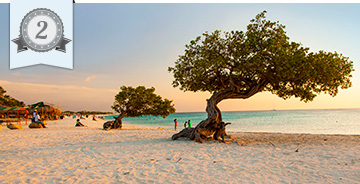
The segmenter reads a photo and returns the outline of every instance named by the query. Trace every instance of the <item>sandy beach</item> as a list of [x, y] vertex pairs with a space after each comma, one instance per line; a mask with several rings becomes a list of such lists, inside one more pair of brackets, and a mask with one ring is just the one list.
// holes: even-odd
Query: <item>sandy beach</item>
[[261, 133], [227, 132], [235, 139], [225, 144], [214, 141], [208, 141], [202, 144], [184, 139], [173, 141], [169, 138], [176, 132], [172, 130], [143, 128], [125, 124], [122, 130], [101, 131], [104, 120], [91, 121], [91, 117], [81, 122], [89, 127], [74, 128], [75, 119], [65, 118], [64, 120], [48, 121], [48, 129], [30, 129], [23, 124], [23, 130], [10, 130], [3, 124], [0, 133], [1, 140], [0, 153], [0, 183], [360, 183], [360, 136], [350, 135], [323, 135], [301, 134]]

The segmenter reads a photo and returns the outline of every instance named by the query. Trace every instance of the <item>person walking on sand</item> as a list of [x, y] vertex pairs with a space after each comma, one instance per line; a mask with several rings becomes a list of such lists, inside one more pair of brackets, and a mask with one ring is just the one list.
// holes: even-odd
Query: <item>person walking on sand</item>
[[175, 131], [177, 127], [177, 119], [174, 119]]
[[188, 122], [188, 127], [191, 128], [191, 123], [189, 119]]

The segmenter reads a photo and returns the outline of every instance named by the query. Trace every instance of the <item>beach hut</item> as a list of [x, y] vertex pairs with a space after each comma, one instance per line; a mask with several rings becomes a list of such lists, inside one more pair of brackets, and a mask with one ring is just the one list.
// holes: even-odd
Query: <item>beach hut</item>
[[44, 119], [58, 119], [62, 112], [61, 110], [55, 107], [51, 104], [47, 104], [41, 101], [41, 102], [36, 103], [28, 106], [31, 110], [31, 114], [36, 109], [40, 116]]

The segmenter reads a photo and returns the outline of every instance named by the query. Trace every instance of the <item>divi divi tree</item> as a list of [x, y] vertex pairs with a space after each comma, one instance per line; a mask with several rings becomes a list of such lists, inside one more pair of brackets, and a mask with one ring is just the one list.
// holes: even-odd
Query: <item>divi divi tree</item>
[[174, 104], [172, 104], [172, 100], [164, 99], [160, 96], [154, 93], [156, 89], [152, 87], [150, 88], [146, 88], [143, 86], [139, 86], [135, 88], [130, 86], [123, 86], [119, 88], [121, 90], [115, 97], [115, 101], [111, 109], [121, 114], [119, 116], [115, 117], [115, 121], [111, 121], [104, 123], [104, 129], [111, 129], [122, 128], [122, 119], [125, 117], [153, 116], [160, 116], [164, 118], [171, 114], [175, 112]]
[[351, 87], [351, 73], [353, 69], [353, 63], [348, 58], [336, 52], [310, 52], [308, 47], [303, 47], [300, 43], [290, 42], [285, 30], [285, 26], [278, 22], [273, 22], [265, 18], [266, 11], [263, 11], [250, 21], [245, 32], [241, 31], [222, 32], [217, 30], [212, 33], [205, 32], [187, 45], [184, 54], [179, 57], [174, 66], [167, 69], [174, 75], [173, 87], [179, 87], [182, 91], [202, 92], [209, 91], [212, 95], [207, 101], [206, 111], [208, 115], [207, 119], [203, 120], [194, 128], [174, 135], [173, 139], [184, 136], [202, 143], [202, 139], [212, 135], [216, 141], [225, 130], [221, 112], [217, 104], [226, 99], [247, 99], [258, 93], [267, 91], [284, 99], [294, 96], [305, 102], [312, 101], [321, 91], [334, 97], [338, 92], [339, 88], [344, 89]]

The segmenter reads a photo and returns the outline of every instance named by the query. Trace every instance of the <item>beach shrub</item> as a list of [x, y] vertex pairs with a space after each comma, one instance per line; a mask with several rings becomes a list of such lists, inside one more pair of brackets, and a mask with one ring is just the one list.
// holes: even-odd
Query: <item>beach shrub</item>
[[344, 89], [351, 87], [351, 73], [353, 69], [353, 62], [343, 55], [336, 52], [310, 52], [310, 48], [304, 47], [299, 43], [289, 41], [289, 37], [286, 35], [285, 26], [277, 22], [266, 20], [266, 11], [263, 11], [250, 21], [246, 31], [238, 31], [222, 32], [217, 30], [212, 33], [205, 32], [187, 45], [184, 54], [179, 56], [174, 67], [169, 67], [168, 71], [173, 73], [174, 79], [172, 83], [173, 87], [179, 87], [182, 91], [203, 92], [208, 91], [213, 94], [207, 101], [207, 108], [208, 118], [200, 123], [189, 136], [189, 138], [201, 142], [201, 137], [206, 137], [214, 134], [216, 140], [222, 129], [222, 116], [217, 104], [226, 99], [247, 99], [260, 92], [268, 91], [284, 99], [296, 97], [305, 102], [311, 101], [322, 92], [336, 97], [339, 88]]
[[18, 100], [4, 93], [8, 92], [4, 89], [4, 88], [0, 86], [0, 106], [15, 107], [23, 107], [25, 106], [24, 102]]

